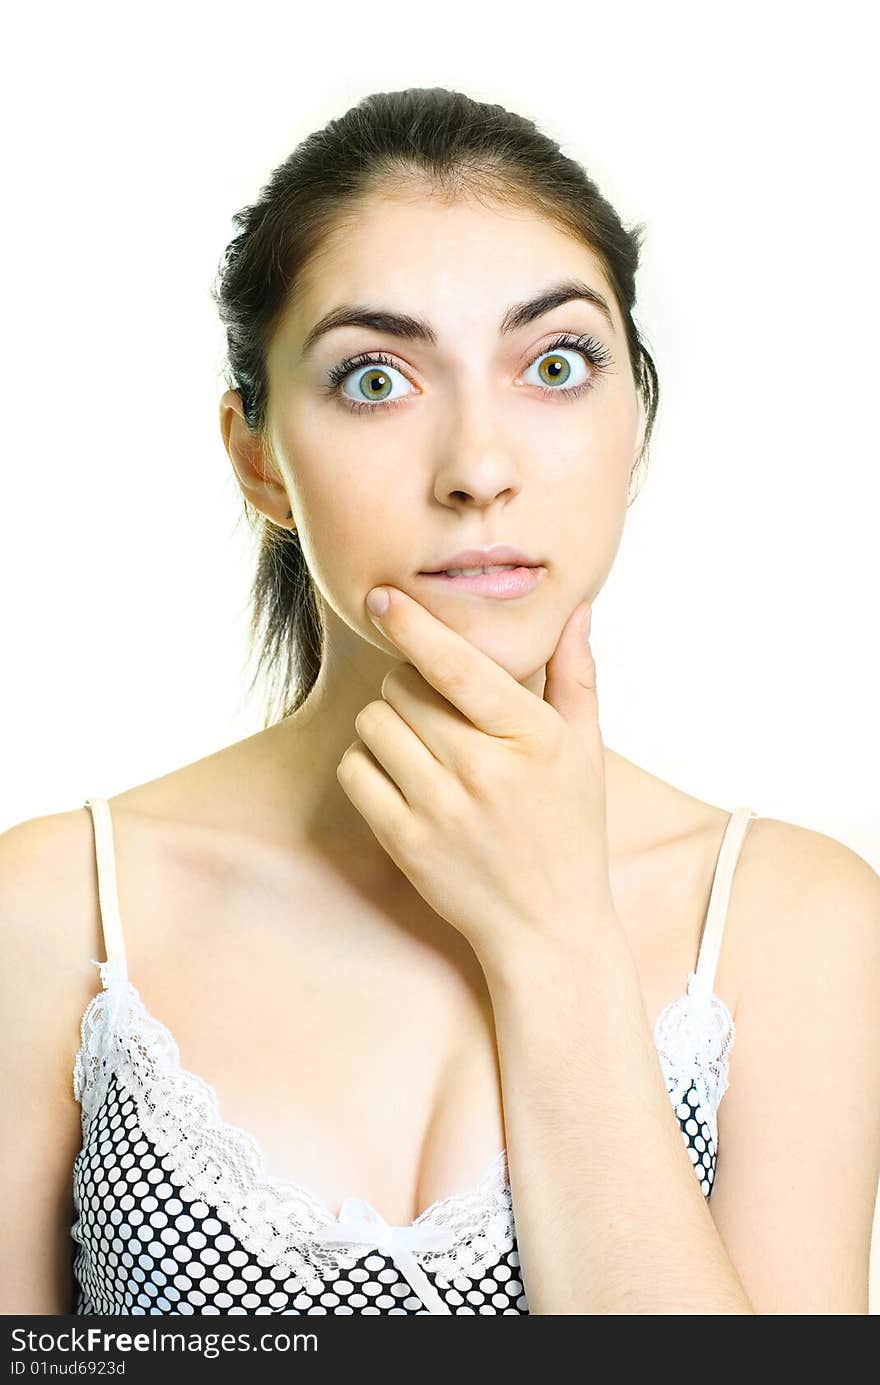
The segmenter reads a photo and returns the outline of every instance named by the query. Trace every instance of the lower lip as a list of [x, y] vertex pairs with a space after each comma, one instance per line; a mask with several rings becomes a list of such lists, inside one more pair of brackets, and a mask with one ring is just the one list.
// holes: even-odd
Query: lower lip
[[448, 589], [501, 599], [512, 599], [526, 595], [536, 587], [547, 570], [541, 565], [532, 567], [519, 567], [499, 572], [478, 574], [473, 576], [450, 576], [445, 573], [423, 573], [419, 574], [444, 584]]

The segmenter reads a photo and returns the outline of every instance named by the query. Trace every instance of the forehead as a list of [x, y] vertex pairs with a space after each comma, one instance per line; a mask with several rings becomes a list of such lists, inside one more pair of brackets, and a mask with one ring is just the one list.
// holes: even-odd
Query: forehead
[[535, 211], [460, 198], [450, 202], [427, 195], [376, 195], [363, 201], [337, 225], [305, 269], [281, 330], [287, 340], [303, 340], [314, 323], [340, 305], [369, 303], [429, 320], [436, 328], [440, 342], [463, 330], [495, 335], [504, 313], [512, 303], [527, 299], [549, 283], [570, 277], [581, 277], [608, 300], [616, 323], [620, 322], [614, 296], [596, 255], [584, 244]]

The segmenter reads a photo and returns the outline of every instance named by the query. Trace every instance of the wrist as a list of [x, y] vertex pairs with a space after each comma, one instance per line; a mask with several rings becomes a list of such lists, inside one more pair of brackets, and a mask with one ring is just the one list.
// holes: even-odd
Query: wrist
[[522, 993], [545, 981], [556, 984], [571, 975], [599, 977], [609, 966], [613, 972], [622, 964], [633, 967], [634, 961], [628, 939], [612, 902], [588, 913], [583, 911], [565, 927], [558, 920], [554, 927], [530, 934], [513, 945], [502, 936], [496, 945], [478, 954], [491, 995], [500, 997]]

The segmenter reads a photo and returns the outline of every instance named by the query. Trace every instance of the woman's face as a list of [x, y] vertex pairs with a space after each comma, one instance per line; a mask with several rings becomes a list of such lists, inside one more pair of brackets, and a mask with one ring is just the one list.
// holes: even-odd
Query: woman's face
[[[599, 592], [614, 561], [625, 519], [629, 478], [643, 441], [644, 413], [629, 366], [623, 325], [612, 293], [590, 251], [533, 212], [384, 194], [364, 204], [352, 222], [326, 242], [274, 336], [269, 351], [270, 436], [305, 557], [326, 610], [329, 664], [399, 653], [370, 620], [364, 601], [369, 588], [386, 582], [402, 590], [540, 694], [544, 667], [574, 606]], [[425, 574], [464, 548], [511, 544], [547, 569], [533, 591], [510, 601], [481, 596]], [[371, 326], [344, 324], [306, 340], [327, 315], [345, 308], [419, 319], [434, 340]], [[575, 279], [607, 302], [611, 323], [594, 303], [575, 297], [503, 330], [515, 308]], [[333, 384], [347, 358], [382, 355], [373, 365], [362, 359]]]

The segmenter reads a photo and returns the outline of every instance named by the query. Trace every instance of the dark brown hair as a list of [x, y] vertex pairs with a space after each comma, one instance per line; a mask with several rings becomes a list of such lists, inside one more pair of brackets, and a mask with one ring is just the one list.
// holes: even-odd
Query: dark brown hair
[[[307, 138], [273, 171], [256, 202], [233, 215], [237, 233], [225, 249], [211, 293], [227, 333], [227, 359], [224, 372], [228, 387], [240, 393], [245, 420], [269, 450], [267, 348], [302, 273], [331, 232], [338, 232], [367, 196], [427, 183], [433, 196], [469, 197], [535, 211], [593, 251], [615, 296], [624, 326], [632, 373], [646, 409], [646, 437], [634, 470], [645, 460], [660, 395], [655, 365], [634, 322], [635, 282], [644, 225], [627, 229], [581, 165], [562, 153], [558, 145], [523, 116], [444, 88], [413, 88], [402, 91], [372, 94]], [[259, 535], [259, 556], [251, 593], [250, 653], [260, 652], [250, 690], [266, 674], [270, 692], [264, 726], [299, 709], [320, 674], [323, 640], [318, 600], [295, 532], [274, 523], [244, 499], [244, 516]]]

